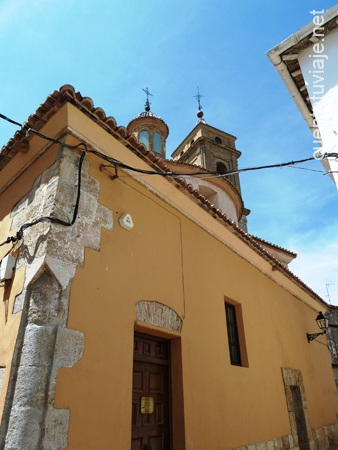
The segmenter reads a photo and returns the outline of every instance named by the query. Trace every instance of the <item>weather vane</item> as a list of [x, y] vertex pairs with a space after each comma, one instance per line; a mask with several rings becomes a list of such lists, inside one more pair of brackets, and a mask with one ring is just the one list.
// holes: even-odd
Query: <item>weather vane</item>
[[152, 95], [149, 90], [147, 86], [144, 90], [142, 87], [142, 89], [145, 93], [147, 97], [146, 96], [145, 111], [148, 112], [150, 111], [150, 105], [151, 103], [149, 101], [149, 96], [153, 96]]
[[197, 95], [194, 96], [194, 98], [196, 98], [198, 102], [198, 110], [197, 115], [198, 119], [198, 123], [206, 123], [203, 117], [204, 114], [202, 110], [201, 99], [205, 95], [201, 95], [199, 91], [199, 87], [197, 87]]
[[197, 95], [194, 96], [194, 98], [196, 98], [198, 102], [198, 105], [199, 111], [202, 110], [201, 102], [200, 101], [203, 96], [204, 98], [204, 95], [201, 95], [199, 91], [199, 87], [197, 87]]

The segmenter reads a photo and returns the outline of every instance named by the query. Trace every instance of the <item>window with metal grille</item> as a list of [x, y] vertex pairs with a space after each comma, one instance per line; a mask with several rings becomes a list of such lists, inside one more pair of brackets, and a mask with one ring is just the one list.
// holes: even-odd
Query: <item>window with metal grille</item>
[[225, 308], [227, 329], [229, 349], [230, 355], [230, 360], [232, 365], [242, 366], [240, 346], [238, 330], [236, 314], [236, 308], [233, 304], [225, 303]]

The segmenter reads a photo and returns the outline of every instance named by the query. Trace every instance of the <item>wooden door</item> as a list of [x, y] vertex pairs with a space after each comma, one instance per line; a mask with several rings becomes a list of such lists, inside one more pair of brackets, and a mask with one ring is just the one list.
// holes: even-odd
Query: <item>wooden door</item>
[[135, 334], [134, 347], [133, 386], [132, 415], [132, 450], [170, 450], [170, 422], [171, 418], [170, 403], [170, 350], [168, 341], [137, 333]]

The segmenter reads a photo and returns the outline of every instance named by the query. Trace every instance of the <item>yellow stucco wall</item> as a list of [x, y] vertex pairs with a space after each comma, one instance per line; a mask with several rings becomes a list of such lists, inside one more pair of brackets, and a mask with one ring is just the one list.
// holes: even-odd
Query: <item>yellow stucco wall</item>
[[[235, 447], [290, 434], [290, 429], [281, 371], [281, 366], [302, 370], [312, 428], [336, 421], [337, 404], [333, 376], [330, 370], [330, 355], [322, 340], [308, 345], [305, 332], [314, 330], [316, 313], [321, 306], [303, 292], [301, 298], [297, 298], [204, 230], [144, 187], [129, 178], [121, 170], [118, 180], [110, 181], [98, 168], [98, 162], [89, 157], [92, 176], [101, 182], [100, 202], [114, 212], [114, 229], [110, 232], [103, 229], [100, 252], [86, 251], [84, 267], [78, 269], [72, 285], [68, 327], [82, 331], [85, 336], [84, 357], [73, 368], [59, 370], [55, 407], [70, 407], [69, 448], [126, 448], [130, 445], [133, 344], [135, 305], [139, 300], [155, 300], [171, 307], [184, 319], [181, 335], [186, 449]], [[236, 367], [230, 365], [224, 310], [225, 297], [241, 304], [242, 308], [249, 367]], [[124, 211], [131, 214], [135, 225], [131, 233], [121, 228], [117, 220]], [[210, 218], [215, 234], [220, 225]], [[159, 180], [168, 190], [173, 189], [169, 182]], [[227, 240], [229, 232], [223, 228], [223, 238]], [[202, 209], [198, 220], [205, 221]]]

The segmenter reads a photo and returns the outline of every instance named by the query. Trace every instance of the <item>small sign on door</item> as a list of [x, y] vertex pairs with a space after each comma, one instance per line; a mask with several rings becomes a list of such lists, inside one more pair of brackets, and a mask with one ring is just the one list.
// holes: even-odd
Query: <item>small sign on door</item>
[[141, 414], [152, 414], [154, 411], [154, 399], [151, 397], [141, 397]]

